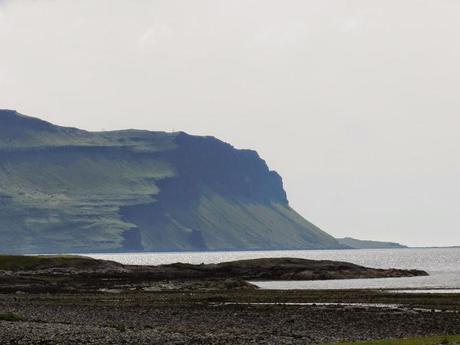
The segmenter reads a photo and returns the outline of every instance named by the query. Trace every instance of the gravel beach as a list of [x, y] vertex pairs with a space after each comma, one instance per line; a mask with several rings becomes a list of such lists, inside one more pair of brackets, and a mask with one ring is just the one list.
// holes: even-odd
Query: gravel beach
[[[29, 295], [0, 295], [0, 313], [10, 312], [21, 317], [20, 321], [0, 321], [0, 344], [190, 344], [316, 344], [339, 341], [389, 338], [425, 335], [460, 333], [460, 314], [456, 311], [435, 312], [430, 310], [416, 310], [412, 308], [391, 308], [320, 305], [285, 305], [227, 304], [219, 302], [211, 302], [213, 294], [162, 293]], [[251, 292], [251, 296], [256, 296], [257, 292]], [[213, 296], [217, 300], [223, 296]]]

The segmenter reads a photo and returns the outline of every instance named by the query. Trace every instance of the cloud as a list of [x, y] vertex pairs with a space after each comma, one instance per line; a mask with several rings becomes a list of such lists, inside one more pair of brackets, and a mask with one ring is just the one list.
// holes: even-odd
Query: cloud
[[342, 31], [346, 32], [350, 32], [355, 31], [360, 27], [361, 23], [358, 19], [354, 18], [349, 18], [343, 22], [342, 29]]
[[139, 36], [138, 41], [138, 45], [139, 49], [143, 52], [147, 52], [152, 49], [155, 45], [157, 43], [161, 40], [170, 38], [172, 34], [171, 28], [166, 25], [160, 24], [156, 24], [149, 27]]

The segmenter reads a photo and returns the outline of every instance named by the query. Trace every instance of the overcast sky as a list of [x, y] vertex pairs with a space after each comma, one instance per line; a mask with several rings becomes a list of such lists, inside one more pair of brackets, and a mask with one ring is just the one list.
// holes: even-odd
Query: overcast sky
[[93, 130], [131, 128], [158, 130], [182, 130], [194, 134], [214, 135], [238, 147], [255, 149], [283, 177], [291, 205], [304, 216], [335, 236], [351, 236], [364, 239], [391, 240], [413, 245], [460, 245], [459, 217], [460, 195], [460, 39], [460, 0], [208, 0], [0, 0], [0, 108], [10, 108], [60, 124]]

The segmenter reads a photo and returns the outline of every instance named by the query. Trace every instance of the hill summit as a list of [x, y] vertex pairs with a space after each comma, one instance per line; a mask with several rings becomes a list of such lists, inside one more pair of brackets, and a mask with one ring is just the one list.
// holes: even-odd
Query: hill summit
[[182, 132], [172, 133], [131, 130], [103, 132], [90, 132], [74, 128], [62, 127], [9, 110], [0, 110], [0, 252], [18, 253], [166, 251], [195, 250], [235, 250], [339, 248], [340, 244], [333, 238], [297, 214], [289, 205], [280, 175], [270, 169], [255, 151], [237, 149], [213, 137], [192, 136]]

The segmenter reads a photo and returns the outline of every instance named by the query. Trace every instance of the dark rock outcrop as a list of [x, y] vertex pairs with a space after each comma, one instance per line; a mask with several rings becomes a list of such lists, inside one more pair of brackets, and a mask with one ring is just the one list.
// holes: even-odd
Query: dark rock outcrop
[[318, 280], [341, 279], [370, 278], [408, 277], [429, 275], [424, 271], [418, 270], [386, 269], [378, 269], [365, 267], [350, 263], [324, 260], [312, 260], [292, 258], [266, 258], [261, 259], [245, 260], [214, 264], [200, 265], [184, 264], [180, 263], [170, 265], [158, 266], [154, 269], [159, 270], [160, 277], [163, 273], [168, 279], [183, 278], [235, 278], [247, 280]]
[[238, 261], [215, 264], [206, 264], [196, 265], [180, 263], [156, 266], [138, 266], [124, 265], [110, 261], [98, 260], [82, 257], [16, 257], [2, 256], [0, 260], [0, 292], [28, 291], [32, 292], [87, 291], [113, 291], [130, 290], [153, 291], [165, 289], [220, 289], [251, 288], [255, 287], [245, 282], [249, 280], [315, 280], [367, 278], [408, 277], [428, 275], [425, 271], [415, 270], [385, 269], [375, 269], [344, 262], [310, 260], [291, 258], [270, 258]]

